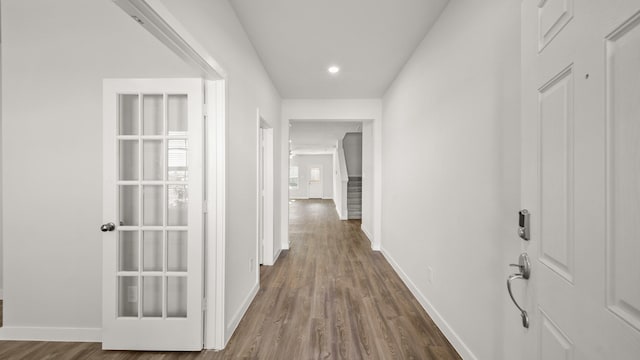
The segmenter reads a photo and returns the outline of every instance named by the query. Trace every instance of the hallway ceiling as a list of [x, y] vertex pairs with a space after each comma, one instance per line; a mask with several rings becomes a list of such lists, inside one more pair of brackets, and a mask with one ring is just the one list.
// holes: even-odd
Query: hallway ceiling
[[294, 154], [327, 154], [332, 152], [336, 145], [336, 141], [342, 139], [347, 132], [362, 132], [362, 123], [350, 121], [291, 121], [290, 136], [291, 141], [290, 148]]
[[[442, 11], [448, 0], [271, 0], [267, 1], [247, 0], [230, 0], [230, 1], [272, 80], [283, 98], [380, 98], [386, 90]], [[332, 65], [338, 65], [341, 70], [337, 75], [330, 75], [327, 70]]]

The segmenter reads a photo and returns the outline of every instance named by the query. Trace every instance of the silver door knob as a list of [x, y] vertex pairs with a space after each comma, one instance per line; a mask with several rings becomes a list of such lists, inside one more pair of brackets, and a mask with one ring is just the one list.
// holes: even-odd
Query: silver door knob
[[513, 274], [509, 276], [506, 283], [509, 295], [514, 304], [521, 313], [522, 323], [523, 328], [529, 328], [529, 319], [528, 314], [518, 303], [513, 295], [511, 286], [511, 282], [517, 279], [521, 279], [526, 280], [530, 278], [531, 268], [531, 264], [528, 256], [526, 253], [522, 253], [519, 258], [519, 264], [511, 264], [509, 265], [520, 269], [519, 273]]
[[100, 230], [103, 232], [114, 231], [115, 229], [115, 224], [112, 222], [111, 222], [101, 225]]

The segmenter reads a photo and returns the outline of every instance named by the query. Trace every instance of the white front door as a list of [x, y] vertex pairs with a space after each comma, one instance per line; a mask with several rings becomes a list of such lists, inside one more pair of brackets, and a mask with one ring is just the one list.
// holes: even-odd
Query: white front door
[[[523, 345], [504, 358], [529, 360], [588, 359], [640, 359], [640, 80], [640, 2], [636, 0], [524, 0], [522, 12], [523, 115], [522, 132], [522, 206], [531, 212], [531, 240], [522, 243], [532, 262], [531, 278], [518, 284], [526, 289], [516, 296], [530, 316], [530, 328], [522, 331]], [[520, 323], [519, 313], [514, 308], [511, 322]]]
[[309, 170], [309, 177], [308, 186], [309, 198], [322, 198], [323, 196], [322, 170], [322, 167], [318, 166], [312, 166]]
[[103, 97], [103, 223], [103, 349], [154, 350], [201, 350], [203, 343], [203, 138], [203, 81], [199, 79], [117, 79], [104, 81]]

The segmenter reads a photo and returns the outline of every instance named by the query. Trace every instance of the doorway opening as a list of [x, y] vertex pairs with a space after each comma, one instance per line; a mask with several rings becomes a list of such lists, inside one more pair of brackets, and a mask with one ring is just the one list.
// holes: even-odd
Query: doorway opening
[[[295, 208], [294, 203], [298, 201], [308, 201], [320, 199], [331, 201], [340, 220], [361, 219], [362, 215], [362, 191], [363, 163], [367, 164], [363, 169], [371, 171], [370, 160], [363, 153], [363, 137], [364, 121], [331, 121], [291, 120], [289, 128], [289, 221], [291, 225], [295, 225], [298, 217], [294, 214]], [[295, 233], [297, 226], [292, 226], [289, 231]], [[366, 155], [371, 156], [372, 152], [368, 151]]]
[[[274, 243], [274, 149], [273, 128], [261, 115], [258, 109], [257, 118], [257, 156], [258, 172], [257, 181], [257, 202], [258, 206], [257, 217], [258, 230], [257, 239], [257, 257], [259, 265], [271, 265], [275, 264]], [[256, 271], [256, 275], [259, 282], [259, 271]]]

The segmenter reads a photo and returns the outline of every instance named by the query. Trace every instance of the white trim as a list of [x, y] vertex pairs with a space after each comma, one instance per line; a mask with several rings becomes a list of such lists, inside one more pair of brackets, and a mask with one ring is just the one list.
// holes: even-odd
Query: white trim
[[[259, 107], [256, 111], [257, 116], [256, 123], [256, 176], [256, 203], [257, 207], [255, 223], [256, 227], [256, 249], [255, 260], [252, 264], [257, 270], [260, 264], [263, 264], [264, 260], [264, 217], [265, 209], [263, 189], [260, 188], [264, 183], [264, 177], [265, 173], [264, 168], [264, 133], [262, 130], [260, 114]], [[256, 282], [259, 282], [259, 271], [255, 271]], [[260, 232], [262, 224], [262, 240]], [[261, 184], [261, 179], [263, 183]]]
[[[274, 217], [275, 209], [275, 187], [274, 130], [270, 123], [263, 118], [259, 108], [256, 111], [258, 131], [257, 142], [258, 147], [257, 156], [257, 204], [262, 206], [262, 209], [258, 209], [257, 214], [258, 219], [257, 224], [257, 233], [258, 253], [256, 258], [258, 263], [264, 265], [274, 265], [275, 261], [273, 257], [274, 247], [274, 231], [276, 226]], [[262, 228], [263, 232], [262, 247], [262, 255], [260, 260], [260, 242], [259, 235], [261, 214], [262, 216]], [[259, 283], [260, 278], [259, 267], [256, 265], [256, 281]], [[261, 175], [263, 183], [263, 193], [261, 198], [260, 179]], [[260, 173], [261, 168], [260, 164], [262, 161], [262, 176]]]
[[0, 300], [3, 300], [4, 298], [3, 294], [3, 290], [4, 289], [0, 288]]
[[292, 196], [288, 199], [292, 200], [290, 199], [301, 200], [307, 200], [310, 198], [307, 196]]
[[281, 256], [282, 249], [279, 249], [275, 255], [274, 256], [274, 264], [276, 263], [279, 258], [280, 254]]
[[338, 205], [336, 203], [334, 199], [334, 205], [339, 218], [339, 220], [348, 220], [347, 212], [342, 211]]
[[114, 3], [125, 11], [130, 16], [151, 34], [163, 43], [172, 51], [188, 63], [199, 70], [204, 78], [211, 80], [218, 80], [226, 78], [226, 74], [222, 67], [215, 60], [205, 49], [186, 29], [173, 15], [168, 9], [157, 0], [113, 0]]
[[463, 359], [476, 360], [478, 359], [471, 351], [459, 336], [440, 314], [397, 263], [385, 249], [381, 247], [381, 252], [392, 267], [424, 309]]
[[0, 340], [25, 341], [42, 341], [65, 342], [102, 342], [102, 328], [75, 328], [53, 327], [15, 327], [5, 326], [0, 329]]
[[331, 196], [327, 197], [322, 197], [323, 200], [333, 200], [333, 197]]
[[373, 250], [378, 251], [380, 251], [380, 248], [374, 248], [374, 245], [372, 241], [370, 240], [373, 238], [370, 231], [363, 225], [365, 224], [361, 224], [361, 230], [365, 235], [370, 242]]
[[207, 100], [208, 108], [207, 144], [212, 146], [208, 147], [207, 166], [207, 189], [209, 208], [207, 215], [207, 222], [208, 230], [207, 236], [205, 286], [207, 312], [205, 314], [205, 327], [204, 348], [220, 350], [226, 346], [225, 335], [224, 299], [225, 283], [225, 215], [226, 207], [225, 170], [226, 98], [226, 85], [224, 80], [212, 82], [207, 80]]
[[249, 307], [253, 301], [259, 290], [259, 283], [256, 283], [253, 288], [243, 302], [241, 307], [238, 310], [229, 323], [226, 328], [225, 343], [227, 343], [237, 328], [244, 315], [245, 315]]

